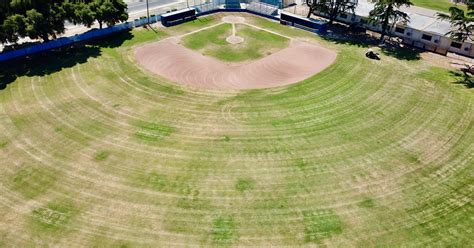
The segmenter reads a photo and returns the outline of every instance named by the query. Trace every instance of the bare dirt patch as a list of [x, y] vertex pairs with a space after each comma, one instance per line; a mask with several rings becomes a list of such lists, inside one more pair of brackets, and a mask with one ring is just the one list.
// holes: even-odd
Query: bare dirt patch
[[236, 16], [231, 15], [227, 16], [224, 16], [222, 19], [223, 22], [228, 23], [234, 23], [232, 24], [239, 23], [245, 23], [245, 18], [240, 16]]
[[289, 47], [258, 60], [247, 63], [226, 63], [181, 46], [171, 39], [167, 39], [140, 47], [136, 51], [136, 58], [143, 67], [150, 71], [177, 83], [197, 87], [209, 89], [251, 89], [277, 87], [295, 83], [305, 79], [323, 70], [335, 61], [337, 55], [334, 51], [302, 41], [292, 40]]

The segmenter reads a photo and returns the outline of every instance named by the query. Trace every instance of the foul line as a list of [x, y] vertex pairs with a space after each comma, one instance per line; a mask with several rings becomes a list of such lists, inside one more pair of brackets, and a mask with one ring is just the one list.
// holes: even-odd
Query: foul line
[[[240, 22], [237, 24], [241, 24], [249, 26], [259, 30], [261, 30], [286, 38], [290, 40], [293, 40], [294, 38], [284, 35], [274, 31], [251, 24], [244, 22]], [[229, 22], [222, 21], [218, 23], [207, 27], [192, 31], [188, 33], [172, 37], [169, 38], [180, 38], [196, 33], [212, 28]], [[233, 33], [235, 36], [235, 26], [236, 22], [232, 22], [233, 29]]]
[[274, 31], [259, 27], [252, 24], [245, 23], [241, 23], [243, 24], [257, 29], [261, 30], [277, 35], [284, 37], [288, 39], [293, 40], [294, 38], [284, 35]]

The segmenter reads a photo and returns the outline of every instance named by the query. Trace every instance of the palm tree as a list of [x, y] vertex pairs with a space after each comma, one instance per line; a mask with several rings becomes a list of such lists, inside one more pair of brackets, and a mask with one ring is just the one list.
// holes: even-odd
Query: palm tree
[[374, 9], [370, 13], [369, 20], [374, 23], [381, 24], [382, 28], [380, 42], [383, 42], [386, 34], [389, 28], [391, 27], [390, 24], [394, 24], [400, 20], [409, 21], [409, 18], [407, 13], [401, 11], [399, 8], [403, 6], [409, 7], [414, 4], [409, 0], [370, 0], [375, 3]]
[[447, 33], [452, 39], [458, 41], [463, 42], [470, 38], [473, 33], [474, 29], [474, 1], [467, 1], [468, 9], [467, 13], [463, 10], [457, 7], [453, 7], [449, 8], [449, 14], [438, 13], [438, 19], [446, 20], [450, 22], [453, 28], [454, 29]]

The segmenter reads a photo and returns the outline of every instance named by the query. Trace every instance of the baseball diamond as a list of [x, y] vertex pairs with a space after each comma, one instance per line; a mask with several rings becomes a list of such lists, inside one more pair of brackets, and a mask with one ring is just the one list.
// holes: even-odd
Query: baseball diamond
[[345, 30], [330, 26], [328, 32], [320, 35], [267, 18], [235, 10], [208, 14], [187, 19], [184, 23], [155, 24], [115, 33], [106, 37], [0, 64], [0, 83], [9, 85], [0, 92], [0, 247], [308, 247], [420, 247], [431, 246], [468, 247], [473, 245], [474, 97], [472, 88], [452, 66], [455, 62], [449, 58], [406, 47], [373, 44], [369, 38], [352, 39]]
[[[301, 40], [289, 38], [289, 43], [288, 47], [260, 59], [246, 63], [227, 63], [195, 52], [178, 44], [180, 38], [172, 37], [138, 48], [136, 52], [137, 61], [145, 68], [174, 82], [192, 86], [214, 89], [250, 89], [276, 87], [298, 82], [313, 75], [329, 66], [336, 58], [335, 52]], [[262, 39], [264, 35], [254, 31], [255, 39]], [[238, 44], [232, 43], [224, 49], [230, 49]], [[229, 31], [236, 28], [233, 22], [232, 27], [228, 26]], [[267, 43], [263, 46], [267, 48], [271, 45]], [[249, 51], [254, 55], [259, 51]], [[199, 35], [199, 30], [192, 32]], [[236, 47], [237, 51], [245, 48]], [[236, 36], [233, 32], [229, 37]], [[204, 30], [213, 30], [211, 27]], [[225, 54], [220, 51], [216, 54]], [[286, 43], [287, 37], [283, 37]], [[233, 60], [238, 56], [232, 56]], [[221, 41], [225, 38], [220, 36]], [[270, 39], [276, 40], [271, 36]], [[225, 16], [229, 18], [234, 16]]]

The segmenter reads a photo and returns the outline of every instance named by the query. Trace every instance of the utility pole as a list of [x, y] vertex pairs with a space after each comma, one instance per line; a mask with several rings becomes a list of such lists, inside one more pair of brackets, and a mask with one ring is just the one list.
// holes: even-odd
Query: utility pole
[[146, 0], [147, 15], [148, 24], [150, 24], [150, 20], [149, 9], [149, 0]]

